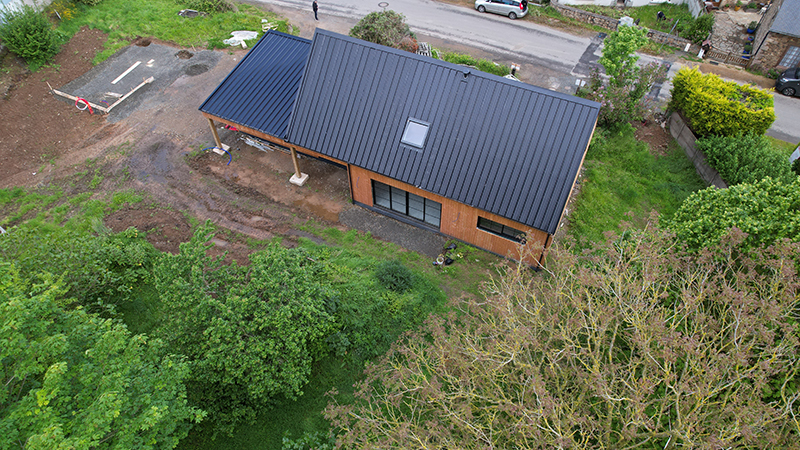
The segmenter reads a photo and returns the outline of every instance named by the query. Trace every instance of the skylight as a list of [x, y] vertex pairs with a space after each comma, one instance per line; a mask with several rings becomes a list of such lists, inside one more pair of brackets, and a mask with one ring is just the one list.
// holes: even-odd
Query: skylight
[[416, 147], [420, 149], [424, 147], [430, 124], [417, 119], [409, 118], [406, 125], [401, 141], [402, 143]]

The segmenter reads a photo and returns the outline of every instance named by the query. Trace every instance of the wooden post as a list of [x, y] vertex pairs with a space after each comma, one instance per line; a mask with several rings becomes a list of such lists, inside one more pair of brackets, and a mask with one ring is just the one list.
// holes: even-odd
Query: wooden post
[[295, 172], [290, 179], [290, 183], [294, 184], [298, 186], [303, 186], [308, 179], [308, 175], [301, 172], [299, 166], [298, 158], [295, 146], [291, 146], [291, 156]]
[[293, 145], [291, 148], [291, 156], [295, 172], [295, 176], [299, 178], [301, 175], [296, 149]]
[[223, 148], [223, 146], [220, 139], [213, 120], [211, 118], [207, 118], [214, 137], [215, 142], [217, 147], [221, 149]]

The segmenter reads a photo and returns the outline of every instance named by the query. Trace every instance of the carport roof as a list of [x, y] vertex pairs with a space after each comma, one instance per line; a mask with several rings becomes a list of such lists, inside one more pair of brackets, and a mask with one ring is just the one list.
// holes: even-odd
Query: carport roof
[[270, 30], [255, 45], [199, 108], [202, 112], [282, 138], [285, 136], [311, 45], [311, 41], [276, 31]]
[[[314, 36], [304, 77], [293, 112], [287, 140], [292, 143], [480, 209], [554, 234], [591, 138], [599, 112], [598, 103], [485, 73], [477, 70], [348, 37], [318, 28]], [[421, 132], [422, 145], [413, 145], [414, 132]]]

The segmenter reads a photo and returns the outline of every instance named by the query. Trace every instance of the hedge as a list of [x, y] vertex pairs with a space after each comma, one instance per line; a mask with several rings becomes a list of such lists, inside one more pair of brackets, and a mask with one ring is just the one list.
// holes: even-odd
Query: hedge
[[693, 250], [717, 245], [730, 228], [736, 227], [748, 235], [742, 243], [742, 248], [765, 247], [780, 239], [787, 238], [796, 243], [800, 238], [800, 178], [789, 184], [768, 178], [751, 184], [745, 183], [722, 189], [711, 187], [693, 194], [687, 198], [673, 217], [667, 221], [668, 228], [675, 232], [678, 239]]
[[669, 105], [670, 109], [680, 111], [688, 121], [692, 130], [699, 136], [719, 135], [724, 136], [734, 136], [745, 133], [763, 135], [775, 120], [772, 96], [767, 91], [749, 86], [742, 86], [735, 82], [725, 81], [715, 74], [702, 74], [696, 69], [682, 68], [673, 79], [672, 98]]
[[755, 182], [767, 177], [789, 183], [798, 177], [791, 170], [788, 158], [780, 151], [774, 148], [767, 137], [748, 133], [748, 134], [730, 137], [726, 136], [710, 136], [701, 138], [696, 141], [697, 149], [705, 155], [710, 165], [715, 168], [729, 185]]

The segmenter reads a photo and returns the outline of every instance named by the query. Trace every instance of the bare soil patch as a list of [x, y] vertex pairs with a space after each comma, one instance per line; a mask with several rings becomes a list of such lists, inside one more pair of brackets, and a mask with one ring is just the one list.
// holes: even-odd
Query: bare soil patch
[[49, 169], [50, 162], [62, 156], [73, 148], [78, 147], [104, 125], [104, 118], [79, 110], [72, 104], [55, 99], [49, 91], [48, 84], [56, 88], [76, 78], [91, 68], [93, 58], [102, 48], [107, 36], [98, 30], [82, 29], [65, 45], [52, 63], [35, 73], [30, 72], [24, 62], [9, 52], [4, 55], [0, 61], [0, 158], [0, 187], [35, 184], [43, 179], [42, 171]]
[[637, 140], [647, 143], [651, 153], [657, 157], [665, 156], [669, 150], [669, 145], [673, 139], [669, 132], [657, 122], [652, 121], [642, 122], [632, 122], [635, 129], [635, 136]]

